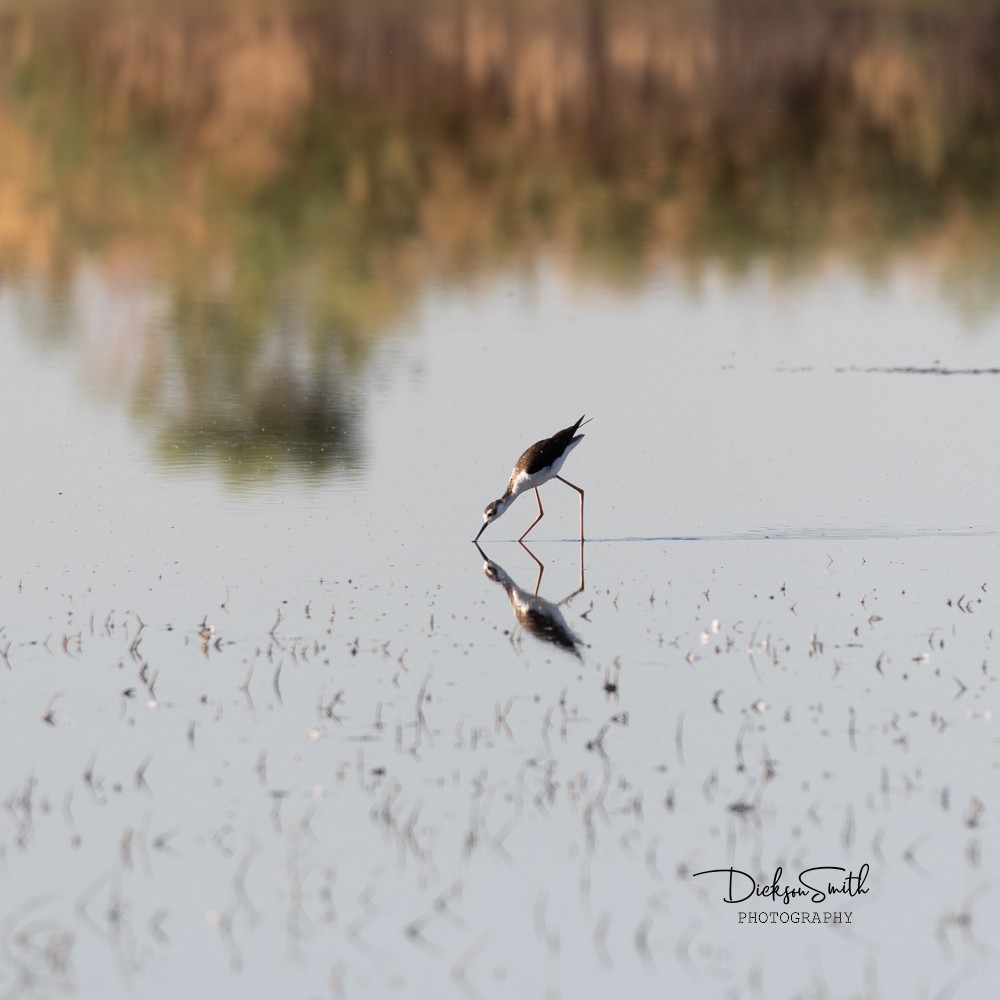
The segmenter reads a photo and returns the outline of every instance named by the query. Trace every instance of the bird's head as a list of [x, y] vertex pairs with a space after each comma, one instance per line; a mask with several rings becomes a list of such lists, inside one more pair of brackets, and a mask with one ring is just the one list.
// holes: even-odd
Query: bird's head
[[511, 499], [505, 499], [501, 498], [491, 502], [484, 510], [483, 515], [483, 525], [476, 537], [475, 542], [481, 536], [486, 527], [504, 513], [504, 512], [511, 503]]

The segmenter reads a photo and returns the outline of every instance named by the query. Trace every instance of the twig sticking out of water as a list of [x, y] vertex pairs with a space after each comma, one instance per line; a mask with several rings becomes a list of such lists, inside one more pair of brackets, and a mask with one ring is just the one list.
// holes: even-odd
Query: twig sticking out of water
[[468, 981], [468, 975], [474, 963], [482, 953], [492, 942], [493, 938], [492, 934], [485, 934], [470, 946], [459, 958], [453, 967], [450, 974], [453, 982], [470, 998], [478, 998], [479, 994]]
[[409, 922], [404, 929], [404, 933], [411, 942], [436, 954], [441, 954], [441, 949], [429, 942], [424, 936], [424, 930], [436, 921], [443, 920], [455, 927], [465, 927], [465, 921], [450, 909], [450, 902], [461, 894], [462, 884], [460, 880], [454, 883], [451, 887], [437, 896], [430, 908]]
[[272, 681], [272, 685], [279, 704], [284, 704], [280, 689], [279, 683], [280, 675], [283, 663], [283, 660], [279, 660], [274, 673]]
[[133, 785], [136, 790], [143, 789], [152, 795], [152, 790], [148, 784], [145, 777], [145, 773], [153, 758], [153, 754], [147, 754], [134, 773], [133, 781]]
[[364, 929], [375, 917], [378, 912], [372, 901], [376, 891], [374, 886], [369, 886], [357, 897], [363, 912], [345, 928], [345, 936], [354, 946], [370, 954], [376, 954], [376, 950], [361, 936]]

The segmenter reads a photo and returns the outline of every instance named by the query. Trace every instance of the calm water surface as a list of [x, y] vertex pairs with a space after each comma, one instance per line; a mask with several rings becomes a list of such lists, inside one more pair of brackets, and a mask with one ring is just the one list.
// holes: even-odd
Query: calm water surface
[[[990, 996], [997, 969], [995, 689], [1000, 473], [990, 444], [999, 419], [1000, 313], [994, 304], [997, 110], [987, 59], [997, 33], [988, 15], [799, 15], [754, 27], [738, 12], [656, 14], [627, 4], [585, 24], [556, 3], [537, 22], [513, 12], [502, 31], [481, 9], [458, 30], [444, 9], [327, 20], [298, 12], [239, 21], [80, 15], [76, 46], [62, 23], [11, 15], [4, 51], [7, 224], [0, 234], [0, 357], [8, 429], [0, 443], [0, 800], [0, 996], [606, 996]], [[527, 497], [470, 544], [522, 448], [584, 414], [594, 417], [564, 473], [587, 491], [587, 543], [576, 541], [577, 494], [553, 482], [529, 551], [514, 543], [536, 510]], [[808, 868], [853, 891], [819, 900], [782, 894]], [[552, 69], [557, 31], [570, 65], [602, 67], [598, 90]], [[736, 60], [730, 48], [760, 29], [777, 39], [765, 58]], [[242, 105], [266, 65], [271, 85]]]

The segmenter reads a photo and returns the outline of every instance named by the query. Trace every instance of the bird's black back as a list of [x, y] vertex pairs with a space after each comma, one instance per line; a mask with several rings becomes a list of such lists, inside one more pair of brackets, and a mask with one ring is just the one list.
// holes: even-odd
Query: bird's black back
[[562, 430], [550, 437], [539, 441], [530, 446], [522, 455], [517, 464], [516, 468], [525, 472], [530, 475], [553, 464], [565, 451], [570, 442], [574, 439], [576, 432], [584, 421], [582, 415], [573, 425]]

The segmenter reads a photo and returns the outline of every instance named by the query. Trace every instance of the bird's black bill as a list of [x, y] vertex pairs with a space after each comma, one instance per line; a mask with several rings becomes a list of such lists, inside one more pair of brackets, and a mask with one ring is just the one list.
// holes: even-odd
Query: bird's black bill
[[479, 536], [480, 538], [483, 532], [484, 532], [486, 527], [488, 526], [489, 522], [484, 522], [480, 530], [474, 540], [473, 539], [474, 543], [478, 542]]

